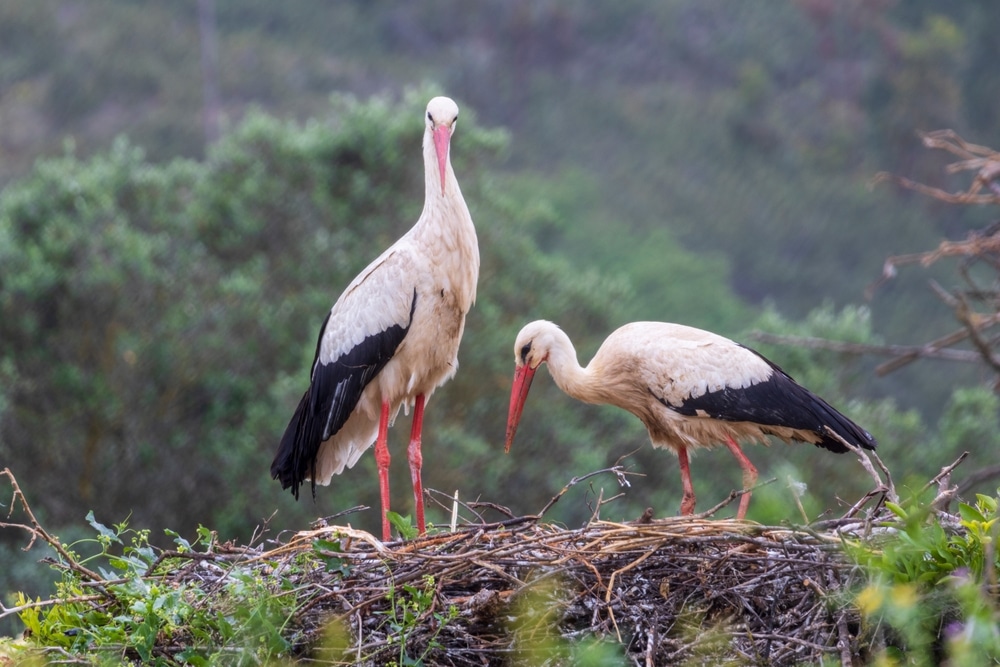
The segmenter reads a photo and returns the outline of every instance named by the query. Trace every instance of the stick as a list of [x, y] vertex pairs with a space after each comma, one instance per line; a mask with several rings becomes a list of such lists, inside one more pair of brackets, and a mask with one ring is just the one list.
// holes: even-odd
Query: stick
[[[13, 495], [8, 517], [13, 513], [15, 505], [19, 503], [32, 525], [0, 523], [0, 528], [20, 528], [26, 530], [32, 534], [31, 540], [22, 550], [29, 551], [39, 536], [54, 549], [67, 563], [69, 567], [91, 581], [102, 582], [104, 578], [78, 563], [59, 541], [57, 537], [50, 535], [38, 522], [31, 509], [13, 474], [9, 468], [4, 468], [0, 473], [0, 475], [7, 477], [13, 489]], [[105, 590], [105, 594], [111, 595]]]
[[609, 468], [599, 470], [577, 477], [573, 477], [542, 509], [537, 515], [539, 519], [572, 487], [581, 482], [587, 479], [603, 473], [614, 473], [619, 480], [623, 480], [626, 473], [623, 466], [616, 465]]
[[728, 496], [713, 507], [700, 513], [689, 515], [689, 519], [702, 519], [710, 517], [720, 510], [745, 494], [750, 493], [757, 489], [775, 482], [777, 478], [771, 478], [755, 485], [749, 489], [735, 490], [731, 491]]
[[946, 477], [950, 476], [951, 472], [969, 456], [969, 452], [965, 451], [952, 463], [942, 468], [940, 472], [923, 486], [920, 492], [920, 495], [932, 486], [939, 483]]

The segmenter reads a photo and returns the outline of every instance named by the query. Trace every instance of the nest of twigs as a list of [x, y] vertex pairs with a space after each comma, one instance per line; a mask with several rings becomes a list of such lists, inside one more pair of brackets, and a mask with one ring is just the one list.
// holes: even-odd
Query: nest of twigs
[[[576, 531], [532, 523], [499, 529], [471, 528], [394, 545], [383, 545], [368, 534], [344, 528], [329, 527], [296, 534], [288, 544], [259, 556], [281, 570], [299, 553], [313, 549], [317, 539], [338, 539], [342, 550], [328, 554], [351, 564], [346, 575], [317, 571], [303, 576], [299, 651], [308, 659], [327, 623], [338, 619], [350, 633], [350, 646], [338, 657], [323, 651], [323, 659], [375, 665], [399, 660], [400, 654], [422, 656], [428, 665], [563, 664], [575, 641], [600, 637], [620, 645], [632, 664], [661, 665], [692, 661], [705, 664], [802, 664], [829, 660], [850, 665], [859, 658], [860, 617], [842, 594], [859, 574], [845, 557], [838, 537], [735, 521], [679, 518], [640, 524], [597, 522]], [[432, 602], [402, 638], [395, 635], [393, 600], [407, 586], [424, 587], [430, 583]], [[441, 613], [454, 609], [445, 623]]]
[[[164, 551], [148, 568], [144, 577], [180, 589], [193, 585], [203, 593], [202, 605], [225, 607], [227, 588], [236, 574], [263, 582], [273, 596], [292, 596], [296, 612], [282, 631], [296, 661], [327, 664], [524, 665], [568, 665], [577, 663], [581, 651], [605, 649], [635, 665], [696, 664], [864, 664], [866, 640], [850, 593], [864, 576], [843, 550], [844, 534], [867, 533], [873, 519], [858, 520], [861, 507], [874, 498], [877, 506], [894, 491], [883, 466], [889, 487], [879, 485], [841, 518], [807, 528], [766, 527], [751, 522], [708, 518], [743, 492], [737, 492], [711, 510], [692, 517], [617, 523], [594, 519], [575, 531], [540, 522], [543, 514], [480, 523], [407, 541], [384, 543], [368, 533], [347, 527], [323, 525], [262, 546], [247, 547], [211, 542], [206, 552]], [[9, 469], [4, 471], [29, 522], [0, 526], [24, 529], [60, 553], [60, 568], [76, 571], [87, 594], [70, 600], [50, 599], [3, 610], [4, 616], [29, 607], [75, 602], [102, 608], [116, 603], [105, 578], [82, 565], [37, 522]], [[154, 653], [171, 660], [186, 648], [183, 633], [158, 638]], [[879, 480], [866, 456], [861, 463]]]

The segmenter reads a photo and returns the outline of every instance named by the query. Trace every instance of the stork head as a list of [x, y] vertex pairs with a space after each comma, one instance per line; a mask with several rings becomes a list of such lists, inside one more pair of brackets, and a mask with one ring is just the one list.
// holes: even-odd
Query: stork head
[[457, 122], [459, 111], [457, 104], [451, 99], [447, 97], [435, 97], [429, 101], [426, 111], [426, 132], [425, 136], [429, 136], [433, 142], [437, 159], [442, 194], [444, 194], [449, 153], [450, 139], [455, 129]]
[[525, 325], [516, 338], [514, 346], [515, 372], [511, 394], [505, 444], [505, 452], [509, 452], [533, 378], [540, 365], [548, 359], [553, 339], [553, 331], [560, 331], [556, 325], [548, 321], [538, 320]]

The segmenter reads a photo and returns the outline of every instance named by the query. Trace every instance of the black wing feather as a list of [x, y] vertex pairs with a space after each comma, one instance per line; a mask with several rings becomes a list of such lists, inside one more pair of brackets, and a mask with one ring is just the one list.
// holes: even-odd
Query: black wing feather
[[408, 332], [416, 306], [417, 295], [414, 289], [409, 319], [406, 325], [393, 325], [378, 333], [367, 337], [349, 351], [330, 363], [319, 363], [319, 354], [329, 315], [321, 328], [310, 383], [286, 429], [271, 467], [272, 478], [279, 479], [283, 490], [290, 487], [297, 500], [300, 486], [308, 476], [312, 481], [312, 491], [315, 496], [315, 467], [320, 445], [340, 430], [356, 407], [365, 388], [391, 359]]
[[844, 453], [850, 450], [829, 432], [831, 431], [854, 446], [874, 450], [877, 443], [873, 436], [834, 408], [821, 398], [800, 385], [775, 364], [750, 348], [745, 348], [767, 362], [773, 371], [768, 379], [742, 388], [728, 388], [687, 399], [680, 405], [673, 405], [660, 398], [661, 403], [681, 414], [693, 417], [701, 413], [717, 420], [747, 422], [768, 426], [780, 426], [812, 431], [822, 439], [817, 445], [836, 453]]

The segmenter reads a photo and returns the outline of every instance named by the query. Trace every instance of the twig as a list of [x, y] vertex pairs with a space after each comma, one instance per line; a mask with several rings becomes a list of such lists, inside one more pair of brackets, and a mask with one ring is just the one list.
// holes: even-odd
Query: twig
[[949, 477], [955, 468], [960, 464], [969, 456], [969, 452], [965, 451], [952, 463], [942, 468], [940, 472], [923, 486], [920, 491], [920, 495], [932, 486], [939, 483]]
[[335, 523], [334, 520], [347, 515], [367, 511], [371, 508], [366, 505], [357, 505], [334, 514], [323, 517], [313, 522], [312, 527], [315, 528], [321, 528]]
[[760, 482], [749, 489], [735, 490], [731, 491], [729, 495], [717, 504], [708, 510], [702, 512], [690, 515], [685, 518], [696, 519], [704, 519], [712, 516], [717, 512], [745, 494], [750, 493], [758, 489], [775, 482], [778, 478], [770, 478], [770, 479]]
[[988, 480], [1000, 477], [1000, 465], [994, 465], [982, 468], [971, 474], [960, 482], [955, 486], [956, 495], [964, 495], [971, 488], [979, 484]]
[[625, 479], [624, 475], [628, 474], [625, 470], [623, 466], [617, 465], [609, 468], [603, 469], [586, 474], [582, 476], [574, 477], [552, 498], [549, 501], [536, 516], [540, 518], [572, 487], [585, 480], [598, 475], [606, 473], [611, 473], [615, 474], [621, 485]]
[[818, 522], [817, 527], [821, 526], [825, 527], [829, 525], [838, 525], [847, 520], [852, 519], [864, 506], [870, 499], [881, 495], [884, 496], [888, 489], [884, 484], [880, 484], [865, 494], [860, 500], [853, 504], [850, 509], [839, 519], [829, 521], [837, 523], [831, 524], [828, 522]]
[[[102, 577], [77, 562], [56, 537], [49, 534], [39, 523], [33, 513], [10, 468], [4, 468], [0, 473], [0, 475], [7, 477], [11, 485], [13, 492], [8, 518], [12, 515], [15, 505], [20, 505], [32, 525], [0, 523], [0, 528], [20, 528], [26, 530], [32, 534], [29, 544], [22, 549], [27, 552], [39, 537], [52, 547], [66, 562], [69, 567], [89, 580], [96, 582], [104, 582]], [[104, 593], [110, 594], [105, 589]]]
[[[865, 451], [849, 442], [827, 427], [827, 433], [843, 444], [847, 448], [855, 453], [864, 468], [876, 483], [876, 490], [883, 486], [888, 499], [892, 502], [898, 502], [898, 496], [896, 493], [889, 470], [874, 451]], [[871, 462], [872, 457], [875, 460], [880, 470], [886, 476], [884, 481], [875, 470]]]
[[[803, 336], [780, 335], [763, 332], [751, 332], [747, 338], [760, 342], [779, 345], [788, 345], [808, 349], [821, 349], [840, 353], [860, 355], [864, 354], [897, 357], [876, 367], [875, 372], [879, 375], [885, 375], [920, 358], [924, 358], [966, 363], [981, 363], [982, 357], [972, 350], [955, 350], [947, 347], [968, 338], [968, 330], [963, 329], [923, 345], [882, 345], [855, 343]], [[990, 326], [996, 322], [986, 322], [985, 326]], [[1000, 321], [999, 314], [996, 321]]]
[[[508, 508], [496, 503], [481, 501], [472, 501], [466, 502], [459, 500], [457, 502], [459, 506], [467, 510], [474, 515], [477, 522], [468, 522], [472, 525], [480, 525], [485, 523], [485, 519], [479, 509], [484, 508], [491, 509], [506, 517], [511, 518], [515, 517], [514, 513]], [[437, 506], [450, 513], [456, 502], [455, 496], [442, 492], [432, 488], [426, 488], [425, 493]], [[444, 503], [435, 496], [440, 496], [447, 499], [447, 504]]]

